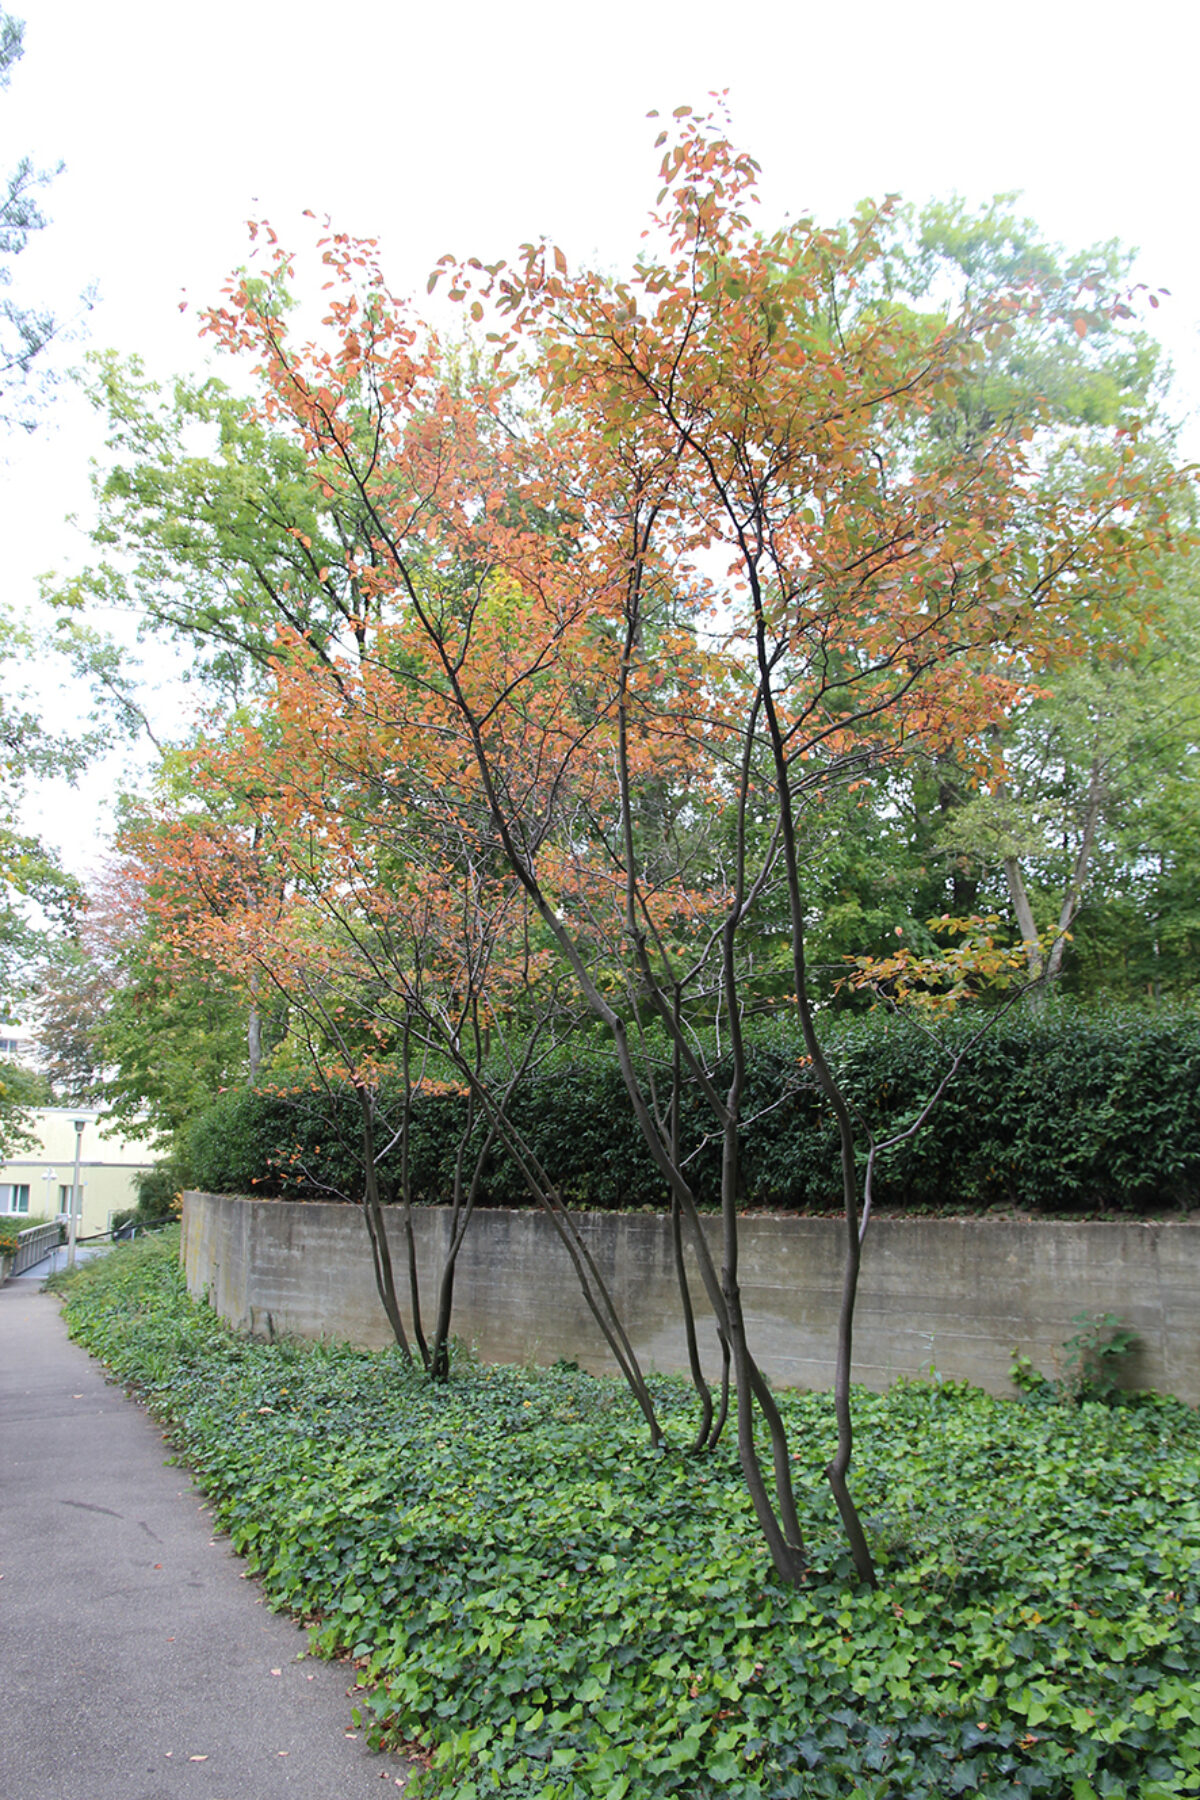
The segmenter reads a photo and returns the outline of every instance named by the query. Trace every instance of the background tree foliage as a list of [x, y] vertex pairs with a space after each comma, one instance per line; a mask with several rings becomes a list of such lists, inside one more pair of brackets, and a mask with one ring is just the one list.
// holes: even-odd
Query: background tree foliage
[[[0, 417], [6, 425], [19, 422], [30, 428], [36, 421], [27, 404], [23, 406], [21, 391], [35, 362], [55, 333], [57, 323], [49, 311], [20, 303], [9, 290], [0, 297]], [[22, 157], [11, 172], [0, 180], [0, 288], [11, 290], [13, 282], [12, 262], [26, 247], [30, 235], [47, 224], [36, 197], [58, 171], [36, 170], [28, 157]], [[23, 55], [24, 23], [0, 8], [0, 89], [8, 88], [14, 66]]]
[[[65, 873], [58, 859], [23, 822], [23, 801], [29, 784], [44, 776], [74, 776], [94, 745], [49, 731], [20, 688], [14, 671], [35, 652], [34, 636], [24, 623], [0, 616], [0, 768], [0, 1016], [11, 1019], [27, 1010], [33, 971], [50, 944], [68, 930], [79, 902], [78, 884]], [[35, 428], [43, 386], [37, 379], [44, 351], [61, 327], [51, 310], [22, 300], [16, 289], [14, 265], [34, 233], [46, 227], [38, 196], [59, 170], [38, 170], [29, 157], [21, 157], [13, 169], [0, 178], [0, 429]], [[0, 1150], [26, 1141], [28, 1108], [46, 1098], [45, 1081], [7, 1064], [0, 1086]], [[6, 89], [24, 52], [24, 23], [0, 6], [0, 90]]]

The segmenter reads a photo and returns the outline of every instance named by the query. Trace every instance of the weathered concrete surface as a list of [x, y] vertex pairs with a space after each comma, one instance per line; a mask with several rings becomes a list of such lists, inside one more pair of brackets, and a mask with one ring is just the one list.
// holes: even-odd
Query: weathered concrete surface
[[372, 1755], [353, 1727], [350, 1666], [308, 1659], [306, 1633], [288, 1618], [272, 1614], [224, 1541], [214, 1541], [209, 1511], [183, 1471], [165, 1466], [166, 1445], [147, 1413], [105, 1381], [103, 1370], [67, 1338], [55, 1301], [23, 1277], [0, 1291], [0, 1489], [5, 1527], [0, 1540], [0, 1645], [4, 1700], [0, 1729], [0, 1800], [375, 1800], [398, 1791], [407, 1765], [398, 1757]]
[[[875, 1388], [931, 1369], [1004, 1393], [1014, 1346], [1052, 1375], [1077, 1312], [1112, 1313], [1137, 1331], [1142, 1345], [1126, 1369], [1128, 1385], [1154, 1388], [1200, 1404], [1200, 1223], [1040, 1221], [877, 1219], [864, 1254], [855, 1339], [855, 1378]], [[373, 1348], [389, 1341], [389, 1329], [374, 1287], [365, 1222], [357, 1207], [188, 1194], [184, 1211], [184, 1258], [190, 1291], [208, 1293], [220, 1314], [242, 1330], [342, 1339]], [[453, 1330], [489, 1362], [551, 1361], [565, 1355], [596, 1372], [613, 1367], [553, 1227], [541, 1213], [487, 1210], [473, 1219], [457, 1269]], [[742, 1221], [740, 1276], [752, 1343], [770, 1377], [782, 1386], [831, 1386], [843, 1229], [838, 1220], [752, 1216]], [[639, 1357], [649, 1369], [686, 1368], [667, 1221], [658, 1215], [582, 1214], [579, 1226], [622, 1311]], [[415, 1213], [422, 1292], [432, 1298], [435, 1272], [448, 1237], [448, 1212], [432, 1207]], [[389, 1220], [398, 1287], [405, 1293], [399, 1217]], [[715, 1333], [705, 1325], [708, 1359], [715, 1368]]]

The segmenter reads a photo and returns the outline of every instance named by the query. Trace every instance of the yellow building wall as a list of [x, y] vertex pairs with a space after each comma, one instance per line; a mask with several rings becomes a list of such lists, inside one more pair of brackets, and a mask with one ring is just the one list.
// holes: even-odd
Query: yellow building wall
[[[31, 1127], [38, 1140], [36, 1147], [19, 1152], [0, 1166], [0, 1187], [27, 1186], [29, 1190], [28, 1217], [60, 1216], [60, 1190], [73, 1184], [77, 1119], [85, 1122], [81, 1143], [80, 1184], [83, 1191], [82, 1214], [77, 1229], [83, 1238], [106, 1232], [113, 1212], [136, 1205], [133, 1174], [152, 1165], [153, 1158], [145, 1143], [132, 1143], [105, 1125], [102, 1114], [96, 1108], [51, 1108], [33, 1109]], [[0, 1194], [0, 1216], [6, 1216], [4, 1198]]]

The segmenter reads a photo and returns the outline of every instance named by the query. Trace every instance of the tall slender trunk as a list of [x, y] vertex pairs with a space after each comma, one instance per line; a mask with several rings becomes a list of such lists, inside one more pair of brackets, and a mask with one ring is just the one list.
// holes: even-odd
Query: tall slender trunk
[[259, 972], [254, 968], [250, 978], [250, 1003], [247, 1022], [248, 1084], [252, 1089], [257, 1085], [263, 1058], [263, 1047], [262, 1018], [259, 1003]]
[[1019, 859], [1011, 856], [1004, 860], [1004, 872], [1014, 913], [1021, 932], [1030, 982], [1050, 982], [1057, 979], [1061, 971], [1070, 930], [1081, 905], [1094, 852], [1100, 817], [1106, 793], [1105, 767], [1101, 757], [1094, 757], [1090, 767], [1081, 835], [1062, 897], [1053, 941], [1047, 954], [1041, 945]]
[[495, 1126], [490, 1127], [481, 1148], [476, 1155], [470, 1184], [464, 1195], [462, 1176], [463, 1151], [474, 1124], [474, 1108], [469, 1105], [467, 1122], [456, 1160], [454, 1193], [450, 1222], [450, 1240], [443, 1258], [437, 1293], [434, 1330], [430, 1346], [430, 1372], [437, 1379], [443, 1379], [449, 1374], [449, 1339], [457, 1261], [478, 1197], [486, 1164], [496, 1138]]
[[572, 1263], [583, 1297], [648, 1425], [652, 1444], [656, 1447], [662, 1442], [662, 1428], [639, 1362], [612, 1295], [567, 1208], [535, 1154], [514, 1127], [503, 1104], [498, 1106], [468, 1063], [459, 1060], [459, 1069], [495, 1134], [495, 1139], [505, 1147], [533, 1199], [547, 1214]]
[[378, 1186], [373, 1098], [363, 1082], [355, 1082], [355, 1091], [361, 1111], [364, 1170], [363, 1212], [371, 1244], [377, 1290], [397, 1343], [407, 1361], [412, 1362], [412, 1354], [397, 1297], [386, 1227]]
[[1055, 940], [1052, 946], [1047, 967], [1047, 977], [1053, 981], [1060, 972], [1069, 931], [1081, 905], [1091, 861], [1106, 788], [1103, 764], [1099, 758], [1094, 758], [1089, 773], [1088, 793], [1085, 805], [1084, 824], [1070, 879], [1062, 901]]
[[835, 1454], [826, 1471], [845, 1528], [857, 1572], [865, 1584], [876, 1585], [877, 1576], [861, 1521], [846, 1480], [853, 1449], [853, 1422], [850, 1397], [853, 1327], [861, 1254], [854, 1124], [847, 1101], [825, 1056], [815, 1026], [809, 999], [805, 939], [805, 918], [788, 754], [776, 706], [772, 675], [774, 664], [767, 646], [765, 617], [755, 565], [751, 571], [756, 627], [756, 652], [763, 712], [771, 754], [792, 937], [792, 957], [796, 1005], [804, 1041], [817, 1079], [833, 1110], [839, 1137], [845, 1243], [842, 1296], [839, 1312], [835, 1374], [835, 1410], [838, 1436]]
[[1045, 961], [1019, 861], [1016, 857], [1006, 857], [1004, 861], [1004, 871], [1011, 901], [1021, 935], [1030, 982], [1040, 981], [1044, 970]]
[[[715, 1419], [711, 1389], [702, 1367], [698, 1344], [695, 1313], [687, 1274], [682, 1232], [682, 1212], [678, 1194], [672, 1190], [669, 1197], [672, 1251], [684, 1327], [689, 1373], [700, 1404], [700, 1418], [692, 1448], [694, 1453], [713, 1448], [719, 1440], [727, 1414], [729, 1362], [728, 1339], [720, 1332], [723, 1359], [722, 1382], [722, 1404]], [[679, 1039], [681, 1024], [681, 994], [676, 985], [673, 1007], [675, 1025], [669, 1129], [672, 1161], [678, 1167], [681, 1161], [682, 1062]]]
[[406, 1015], [402, 1036], [402, 1112], [400, 1134], [401, 1168], [401, 1201], [409, 1281], [410, 1311], [414, 1336], [424, 1368], [430, 1370], [430, 1355], [422, 1324], [420, 1284], [412, 1210], [410, 1135], [413, 1098], [411, 1076], [411, 1023]]

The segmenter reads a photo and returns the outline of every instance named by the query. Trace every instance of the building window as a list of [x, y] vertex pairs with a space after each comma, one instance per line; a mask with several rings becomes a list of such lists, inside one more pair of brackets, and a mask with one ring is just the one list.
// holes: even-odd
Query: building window
[[65, 1217], [69, 1214], [71, 1207], [72, 1186], [68, 1184], [59, 1186], [59, 1215]]
[[28, 1214], [30, 1189], [28, 1184], [0, 1184], [0, 1212], [12, 1214]]

